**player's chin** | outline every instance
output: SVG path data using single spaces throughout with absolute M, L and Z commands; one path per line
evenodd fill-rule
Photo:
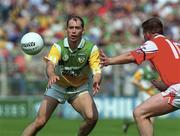
M 69 40 L 72 42 L 74 42 L 78 40 L 78 38 L 76 37 L 69 37 Z
M 93 92 L 97 92 L 96 88 L 93 88 Z
M 99 88 L 93 88 L 93 91 L 97 93 L 98 91 L 99 93 Z

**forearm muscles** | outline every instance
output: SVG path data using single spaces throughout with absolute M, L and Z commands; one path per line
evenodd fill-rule
M 54 71 L 54 67 L 55 67 L 53 63 L 49 61 L 48 60 L 46 68 L 47 74 L 49 77 L 55 75 Z
M 96 73 L 93 77 L 93 82 L 96 82 L 100 84 L 101 82 L 101 73 Z
M 126 52 L 128 53 L 125 53 L 115 57 L 109 58 L 109 62 L 111 65 L 120 64 L 125 64 L 135 62 L 135 60 L 133 56 L 132 56 L 130 52 Z

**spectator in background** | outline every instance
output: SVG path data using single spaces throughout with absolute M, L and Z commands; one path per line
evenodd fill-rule
M 12 80 L 11 80 L 13 84 L 12 86 L 15 88 L 12 88 L 13 92 L 11 93 L 16 94 L 25 95 L 26 93 L 26 82 L 24 73 L 26 72 L 26 62 L 23 54 L 22 53 L 18 53 L 18 55 L 16 55 L 13 61 L 13 62 L 16 67 L 17 68 L 13 71 L 12 76 Z

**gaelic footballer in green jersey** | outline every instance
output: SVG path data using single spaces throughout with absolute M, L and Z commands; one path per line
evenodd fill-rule
M 71 86 L 76 87 L 78 87 L 86 82 L 87 82 L 89 75 L 90 71 L 92 71 L 92 74 L 101 73 L 100 65 L 99 52 L 97 46 L 92 43 L 91 42 L 84 39 L 82 39 L 77 49 L 75 50 L 71 50 L 71 48 L 69 46 L 67 38 L 66 38 L 63 40 L 59 41 L 53 45 L 47 57 L 44 58 L 51 61 L 55 64 L 55 72 L 60 78 L 61 79 L 57 81 L 57 85 L 58 84 L 65 87 Z

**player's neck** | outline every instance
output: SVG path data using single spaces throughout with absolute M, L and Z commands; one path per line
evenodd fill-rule
M 162 34 L 156 33 L 152 35 L 152 39 L 153 39 L 157 36 Z
M 69 43 L 69 47 L 73 50 L 75 50 L 78 46 L 80 44 L 81 38 L 80 40 L 74 41 L 68 41 Z

